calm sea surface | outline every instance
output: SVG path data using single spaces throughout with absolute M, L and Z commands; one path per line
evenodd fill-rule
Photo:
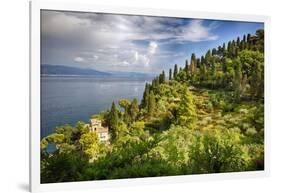
M 41 138 L 53 132 L 55 127 L 66 124 L 74 125 L 78 121 L 82 121 L 87 122 L 92 115 L 110 108 L 113 101 L 116 101 L 121 98 L 131 99 L 136 98 L 140 101 L 144 90 L 145 82 L 150 81 L 150 80 L 127 78 L 79 77 L 42 76 L 41 77 Z

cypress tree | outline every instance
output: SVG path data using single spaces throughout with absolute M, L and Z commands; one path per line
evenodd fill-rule
M 205 64 L 209 67 L 210 67 L 212 55 L 211 57 L 211 52 L 212 51 L 208 50 L 205 56 L 205 60 L 204 58 Z
M 251 36 L 251 34 L 247 34 L 247 43 L 250 42 Z
M 152 81 L 152 87 L 153 89 L 157 89 L 158 88 L 160 83 L 159 78 L 159 76 L 156 76 Z
M 149 95 L 150 87 L 149 83 L 146 83 L 145 85 L 145 89 L 143 95 L 142 102 L 141 100 L 141 105 L 144 109 L 145 108 L 147 107 Z
M 155 81 L 155 88 L 158 89 L 160 84 L 159 77 L 160 76 L 156 76 Z
M 220 46 L 218 46 L 218 47 L 217 51 L 218 49 L 217 54 L 221 55 L 222 53 L 222 47 Z
M 240 49 L 238 48 L 240 47 L 236 47 L 234 51 L 234 57 L 237 57 Z
M 247 42 L 246 47 L 247 49 L 251 49 L 251 43 L 250 38 L 251 40 L 251 34 L 247 34 Z
M 257 42 L 256 43 L 257 50 L 263 53 L 264 51 L 264 30 L 262 29 L 260 29 L 256 31 Z
M 177 119 L 179 124 L 187 128 L 188 129 L 194 129 L 195 127 L 196 117 L 197 117 L 194 103 L 192 93 L 187 89 L 189 88 L 185 87 L 181 99 L 178 110 L 177 115 Z
M 175 64 L 174 68 L 174 72 L 173 76 L 175 80 L 177 80 L 178 68 L 177 64 Z
M 229 41 L 227 47 L 227 52 L 230 53 L 231 51 L 231 45 L 232 47 L 231 42 L 232 41 Z
M 163 70 L 159 77 L 159 83 L 161 84 L 165 83 L 165 74 L 164 70 Z
M 155 96 L 153 91 L 150 91 L 149 97 L 148 108 L 148 114 L 151 116 L 153 116 L 154 112 L 155 112 L 156 104 Z
M 201 77 L 202 75 L 202 80 L 205 80 L 206 78 L 207 72 L 206 65 L 202 63 L 201 62 L 202 69 L 202 73 Z
M 188 70 L 188 60 L 185 60 L 185 70 Z
M 198 57 L 196 60 L 196 68 L 200 68 L 201 62 L 200 64 L 200 59 Z
M 240 39 L 241 38 L 237 37 L 236 44 L 239 48 L 241 46 L 240 43 Z
M 195 53 L 192 53 L 191 57 L 191 61 L 195 61 L 196 60 L 196 56 Z
M 236 41 L 234 40 L 232 40 L 232 43 L 231 43 L 234 48 L 236 45 Z
M 224 52 L 226 49 L 225 43 L 223 43 L 223 47 L 222 48 Z
M 246 35 L 243 35 L 243 40 L 242 40 L 245 44 L 246 42 Z
M 169 80 L 172 80 L 172 69 L 170 67 L 169 72 Z
M 217 51 L 214 47 L 212 50 L 212 54 L 213 56 L 217 54 Z
M 262 78 L 262 71 L 259 63 L 255 63 L 252 69 L 252 73 L 250 82 L 251 84 L 251 93 L 252 97 L 261 96 L 262 96 L 263 89 Z
M 130 106 L 130 108 L 129 113 L 132 120 L 132 121 L 136 121 L 137 116 L 139 112 L 138 102 L 136 98 L 134 98 Z
M 189 78 L 189 69 L 188 60 L 186 60 L 185 63 L 185 68 L 184 68 L 187 79 Z
M 242 50 L 246 49 L 246 42 L 242 41 L 241 42 L 240 50 Z
M 119 119 L 118 115 L 118 111 L 114 102 L 112 102 L 111 111 L 110 109 L 109 118 L 109 126 L 111 130 L 111 137 L 113 141 L 115 139 L 117 135 L 118 119 Z
M 226 58 L 223 58 L 222 61 L 222 70 L 225 74 L 227 71 L 227 69 Z
M 241 83 L 242 77 L 241 64 L 240 60 L 236 60 L 235 70 L 234 81 L 234 95 L 236 100 L 238 101 L 240 100 L 241 90 Z
M 224 58 L 227 54 L 227 51 L 225 43 L 223 43 L 223 49 L 222 47 L 223 51 L 222 50 L 223 54 Z
M 202 64 L 206 63 L 205 62 L 204 56 L 201 56 L 200 63 Z
M 195 53 L 192 53 L 191 57 L 190 70 L 190 75 L 192 76 L 194 74 L 196 66 L 196 61 L 197 63 L 196 58 L 196 57 Z

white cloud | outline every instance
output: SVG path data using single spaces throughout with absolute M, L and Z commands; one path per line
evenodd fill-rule
M 155 54 L 156 50 L 158 46 L 157 43 L 152 41 L 152 42 L 149 43 L 148 51 L 150 55 L 151 53 L 151 55 Z
M 182 41 L 188 41 L 195 42 L 204 41 L 215 40 L 219 37 L 216 35 L 212 34 L 213 24 L 211 24 L 208 26 L 207 27 L 203 25 L 203 20 L 192 20 L 189 25 L 185 26 L 182 27 L 177 29 L 179 35 L 178 39 Z
M 150 66 L 150 62 L 153 57 L 153 56 L 156 52 L 157 47 L 158 49 L 158 44 L 156 42 L 152 41 L 153 42 L 150 42 L 148 46 L 146 51 L 143 51 L 143 53 L 139 53 L 139 51 L 134 51 L 133 56 L 134 60 L 133 64 L 136 66 L 141 66 L 146 67 L 146 68 Z
M 121 63 L 125 66 L 128 66 L 129 64 L 129 62 L 125 61 L 124 61 Z
M 139 59 L 139 55 L 137 51 L 135 51 L 135 56 L 134 54 L 135 60 L 136 63 Z
M 80 57 L 75 57 L 74 60 L 76 62 L 84 62 L 85 61 L 84 58 Z
M 149 67 L 150 61 L 150 60 L 147 55 L 139 55 L 139 64 L 145 67 Z
M 95 55 L 93 56 L 95 60 L 98 60 L 99 58 L 99 56 L 97 55 Z

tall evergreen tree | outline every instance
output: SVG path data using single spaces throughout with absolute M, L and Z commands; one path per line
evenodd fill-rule
M 191 57 L 191 61 L 195 61 L 196 60 L 196 56 L 195 53 L 192 53 Z
M 246 47 L 247 49 L 251 49 L 252 45 L 251 47 L 251 34 L 247 34 L 247 42 Z
M 241 100 L 240 99 L 241 91 L 241 83 L 242 77 L 241 62 L 238 58 L 235 62 L 235 67 L 234 82 L 234 96 L 237 101 Z
M 130 113 L 131 101 L 130 101 L 127 99 L 120 99 L 118 102 L 119 106 L 123 108 L 124 110 L 123 116 L 123 120 L 126 124 L 130 125 L 132 123 L 132 119 Z
M 182 67 L 179 67 L 179 74 L 182 70 Z
M 250 42 L 251 36 L 251 34 L 247 34 L 247 43 Z
M 119 119 L 118 115 L 118 111 L 114 102 L 112 102 L 111 111 L 110 109 L 109 118 L 109 126 L 111 133 L 111 139 L 114 140 L 116 138 L 117 134 L 118 121 Z
M 196 68 L 200 68 L 201 63 L 200 58 L 197 58 L 196 61 Z M 196 70 L 195 69 L 195 71 L 196 71 Z
M 196 66 L 196 57 L 195 53 L 192 53 L 191 57 L 190 70 L 190 74 L 192 77 L 195 72 Z
M 185 68 L 184 68 L 187 79 L 189 79 L 189 69 L 188 60 L 185 60 Z
M 156 103 L 155 96 L 153 91 L 150 91 L 149 97 L 148 108 L 148 114 L 151 116 L 153 116 L 155 112 L 156 107 Z
M 207 67 L 210 67 L 212 58 L 211 53 L 211 52 L 212 51 L 208 50 L 205 56 L 205 63 Z
M 166 80 L 165 75 L 165 74 L 164 70 L 163 70 L 159 77 L 159 83 L 161 84 L 165 83 L 165 78 Z
M 263 89 L 262 78 L 262 71 L 259 63 L 257 61 L 257 64 L 256 62 L 252 68 L 252 73 L 250 82 L 251 84 L 251 93 L 252 97 L 254 97 L 258 96 L 258 97 L 262 96 Z
M 205 60 L 204 56 L 201 56 L 200 62 L 201 64 L 205 64 Z
M 177 80 L 178 68 L 177 64 L 175 64 L 174 68 L 174 72 L 173 77 L 176 81 Z
M 243 40 L 242 41 L 246 43 L 246 35 L 243 35 Z
M 211 66 L 211 74 L 210 75 L 212 88 L 216 88 L 215 87 L 217 76 L 217 72 L 216 65 L 214 62 Z
M 222 47 L 223 51 L 227 50 L 226 49 L 226 46 L 224 42 Z
M 200 61 L 200 65 L 199 70 L 200 70 L 199 75 L 199 80 L 201 84 L 204 79 L 205 81 L 206 72 L 206 68 L 205 64 Z
M 239 48 L 240 46 L 240 37 L 237 37 L 236 44 Z
M 220 46 L 218 46 L 217 50 L 217 54 L 220 55 L 222 54 L 222 47 Z
M 130 106 L 130 110 L 129 113 L 132 121 L 136 121 L 139 111 L 138 102 L 136 98 L 134 98 Z
M 212 50 L 212 54 L 213 56 L 217 54 L 217 51 L 214 47 Z
M 228 41 L 227 48 L 227 52 L 230 53 L 231 51 L 231 45 L 232 47 L 231 42 L 232 41 Z
M 179 124 L 189 129 L 194 129 L 195 127 L 196 117 L 197 117 L 194 103 L 192 93 L 187 89 L 189 88 L 185 87 L 179 106 L 177 114 L 177 119 Z
M 185 60 L 185 70 L 188 70 L 188 60 Z
M 152 81 L 152 88 L 154 89 L 158 89 L 159 87 L 160 81 L 159 80 L 159 76 L 156 76 Z
M 260 29 L 256 31 L 256 35 L 257 39 L 256 46 L 257 49 L 256 50 L 260 51 L 262 54 L 264 51 L 264 30 L 262 29 Z
M 147 83 L 146 82 L 145 87 L 142 100 L 141 103 L 141 107 L 146 108 L 147 108 L 148 101 L 149 99 L 150 85 L 151 84 Z
M 160 76 L 156 76 L 155 81 L 155 88 L 158 89 L 160 84 L 159 77 Z
M 240 50 L 242 50 L 246 49 L 246 35 L 243 35 L 243 38 L 240 44 Z
M 237 46 L 236 45 L 236 41 L 233 39 L 231 44 L 232 44 L 233 47 Z
M 169 72 L 169 80 L 172 80 L 172 69 L 170 67 Z

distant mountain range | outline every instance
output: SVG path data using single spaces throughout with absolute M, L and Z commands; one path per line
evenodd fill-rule
M 43 64 L 45 65 L 41 65 L 41 75 L 83 75 L 106 76 L 111 74 L 109 73 L 103 72 L 91 69 L 85 69 L 73 67 L 59 65 L 55 65 Z
M 61 65 L 56 65 L 45 64 L 41 65 L 41 75 L 46 76 L 51 75 L 74 76 L 93 76 L 106 77 L 104 76 L 115 77 L 134 78 L 145 78 L 152 79 L 155 75 L 156 74 L 151 74 L 135 72 L 117 72 L 113 71 L 109 72 L 104 72 L 88 68 L 82 68 L 72 67 Z

